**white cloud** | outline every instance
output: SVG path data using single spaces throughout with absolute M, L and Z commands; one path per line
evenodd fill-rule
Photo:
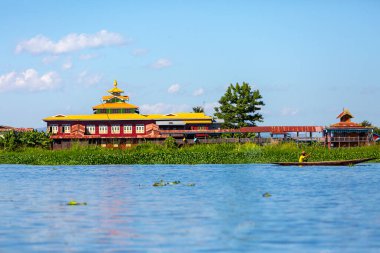
M 172 94 L 177 93 L 180 89 L 180 85 L 176 83 L 176 84 L 171 85 L 168 89 L 168 93 Z
M 98 83 L 102 80 L 103 76 L 100 74 L 89 73 L 86 71 L 82 71 L 79 75 L 77 79 L 77 81 L 78 83 L 83 84 L 87 86 L 91 86 L 96 84 Z
M 60 78 L 57 73 L 53 72 L 49 72 L 40 76 L 35 69 L 30 68 L 20 73 L 15 72 L 11 72 L 4 74 L 0 76 L 0 92 L 3 91 L 15 90 L 20 89 L 30 91 L 42 91 L 47 90 L 54 89 L 60 81 Z
M 175 104 L 169 104 L 161 103 L 157 103 L 155 104 L 144 104 L 141 106 L 140 107 L 140 112 L 143 114 L 163 114 L 179 112 L 188 112 L 192 111 L 191 107 L 185 104 L 179 104 L 181 105 Z
M 147 54 L 148 52 L 148 50 L 143 48 L 138 48 L 136 49 L 135 49 L 130 53 L 134 56 L 142 56 Z
M 82 54 L 78 57 L 82 60 L 88 60 L 98 57 L 98 55 L 96 54 Z
M 67 35 L 61 39 L 59 41 L 55 42 L 48 38 L 42 35 L 38 35 L 28 40 L 20 42 L 16 47 L 16 53 L 20 53 L 24 51 L 34 54 L 49 53 L 58 54 L 70 52 L 88 48 L 93 48 L 116 45 L 120 45 L 126 42 L 124 38 L 120 34 L 106 31 L 107 30 L 102 30 L 94 34 L 80 34 L 72 33 Z
M 285 107 L 281 109 L 281 115 L 284 116 L 294 116 L 298 114 L 299 110 L 294 108 Z
M 45 57 L 42 59 L 42 62 L 45 64 L 50 64 L 56 62 L 59 58 L 58 56 L 54 55 L 50 55 Z
M 72 64 L 71 60 L 69 60 L 65 62 L 62 66 L 63 69 L 66 70 L 71 69 L 72 68 Z
M 200 88 L 196 90 L 193 92 L 194 97 L 195 96 L 200 96 L 204 94 L 204 89 L 202 88 Z
M 204 111 L 206 115 L 211 115 L 211 116 L 213 115 L 215 111 L 214 108 L 219 106 L 220 104 L 217 102 L 212 102 L 210 103 L 205 103 L 204 106 Z
M 169 67 L 173 64 L 172 63 L 169 59 L 161 58 L 159 59 L 152 64 L 151 67 L 155 69 L 160 69 L 164 68 Z

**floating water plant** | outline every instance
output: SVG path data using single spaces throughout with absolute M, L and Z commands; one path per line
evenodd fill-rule
M 266 192 L 261 196 L 268 198 L 272 196 L 270 193 Z
M 170 185 L 177 185 L 181 184 L 181 181 L 176 180 L 178 181 L 167 182 L 163 180 L 162 180 L 155 182 L 152 186 L 156 187 L 160 187 Z M 181 185 L 190 186 L 195 186 L 195 183 L 191 183 L 187 184 L 183 184 Z
M 159 187 L 168 185 L 168 183 L 162 180 L 159 181 L 154 183 L 153 186 L 155 187 Z
M 87 203 L 85 202 L 78 202 L 74 201 L 70 201 L 65 205 L 71 205 L 69 206 L 77 205 L 75 206 L 80 205 L 87 205 Z

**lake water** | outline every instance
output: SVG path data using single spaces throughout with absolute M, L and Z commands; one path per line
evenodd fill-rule
M 352 167 L 280 167 L 272 165 L 167 165 L 137 166 L 118 165 L 106 166 L 46 166 L 0 165 L 0 252 L 321 252 L 325 253 L 340 252 L 380 252 L 380 164 L 365 164 Z M 166 181 L 180 180 L 181 184 L 153 188 L 153 183 L 162 179 Z M 65 205 L 71 200 L 88 203 L 82 206 L 71 206 Z M 262 197 L 265 192 L 271 193 L 272 197 Z

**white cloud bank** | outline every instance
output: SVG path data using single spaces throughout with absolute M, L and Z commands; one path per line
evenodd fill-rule
M 193 92 L 194 97 L 195 96 L 200 96 L 204 94 L 204 89 L 202 88 L 200 88 L 196 90 Z
M 180 85 L 176 83 L 176 84 L 171 85 L 168 89 L 168 93 L 172 94 L 177 93 L 180 89 Z
M 160 69 L 169 67 L 173 64 L 172 63 L 169 59 L 161 58 L 157 60 L 150 66 L 155 69 Z
M 93 59 L 99 56 L 96 54 L 81 54 L 79 57 L 80 60 L 88 60 Z
M 72 33 L 67 35 L 61 39 L 59 41 L 55 42 L 48 38 L 42 35 L 38 35 L 28 40 L 20 42 L 16 47 L 16 53 L 27 52 L 34 54 L 50 53 L 55 54 L 60 54 L 79 50 L 89 48 L 94 48 L 117 45 L 121 45 L 126 42 L 124 38 L 118 33 L 109 32 L 106 30 L 102 30 L 94 34 L 80 34 Z
M 30 68 L 20 73 L 15 72 L 11 72 L 4 74 L 0 76 L 0 92 L 8 91 L 13 90 L 17 90 L 38 91 L 42 91 L 47 90 L 54 89 L 60 81 L 60 78 L 56 72 L 49 72 L 40 76 L 35 69 Z
M 148 50 L 143 48 L 137 48 L 133 50 L 132 50 L 131 54 L 134 56 L 138 57 L 141 56 L 146 55 L 148 52 Z
M 70 60 L 66 61 L 66 62 L 62 64 L 62 68 L 65 70 L 71 69 L 73 65 L 71 61 L 72 60 Z
M 78 76 L 77 81 L 78 83 L 83 84 L 86 86 L 91 86 L 97 84 L 101 81 L 103 77 L 101 74 L 93 73 L 89 73 L 86 71 L 82 71 Z
M 284 116 L 294 116 L 298 114 L 299 113 L 299 109 L 287 107 L 285 107 L 281 109 L 281 115 Z
M 181 105 L 175 104 L 169 104 L 161 103 L 158 103 L 154 104 L 144 104 L 141 106 L 140 107 L 140 112 L 143 114 L 163 114 L 179 112 L 189 112 L 193 110 L 188 105 L 184 104 L 179 104 Z
M 205 110 L 206 115 L 212 116 L 213 115 L 215 111 L 214 109 L 215 107 L 219 107 L 221 105 L 217 102 L 211 102 L 209 103 L 205 103 L 203 107 L 204 107 L 204 112 Z

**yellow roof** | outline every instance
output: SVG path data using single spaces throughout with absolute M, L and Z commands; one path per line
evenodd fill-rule
M 102 120 L 106 121 L 121 120 L 183 120 L 188 121 L 192 123 L 199 123 L 193 121 L 200 121 L 203 123 L 212 123 L 212 117 L 208 116 L 203 113 L 181 113 L 171 114 L 175 116 L 170 116 L 159 114 L 144 115 L 135 113 L 126 113 L 124 114 L 99 114 L 77 115 L 70 115 L 64 116 L 66 115 L 53 116 L 42 119 L 45 121 L 76 121 L 80 120 L 95 121 Z
M 94 109 L 127 109 L 138 108 L 138 106 L 127 103 L 104 103 L 91 107 Z
M 110 93 L 123 93 L 124 91 L 116 87 L 113 88 L 107 91 Z
M 110 93 L 123 93 L 124 91 L 118 88 L 117 87 L 118 84 L 116 80 L 114 80 L 114 88 L 113 88 L 107 91 Z
M 111 99 L 115 97 L 120 99 L 123 100 L 129 100 L 129 96 L 121 96 L 107 95 L 108 96 L 104 96 L 103 95 L 102 100 L 107 100 Z

